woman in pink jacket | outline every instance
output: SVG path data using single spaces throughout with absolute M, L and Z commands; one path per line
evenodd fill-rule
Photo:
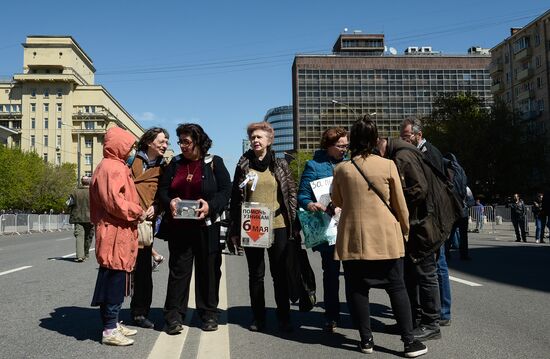
M 134 268 L 138 249 L 137 232 L 137 223 L 144 220 L 146 214 L 139 203 L 139 198 L 128 168 L 125 163 L 132 151 L 136 140 L 132 134 L 118 127 L 113 127 L 107 131 L 104 139 L 103 158 L 94 172 L 90 189 L 90 208 L 91 222 L 95 225 L 96 243 L 96 257 L 100 266 L 91 306 L 99 306 L 104 328 L 102 339 L 103 344 L 122 346 L 131 345 L 134 341 L 126 336 L 136 335 L 137 331 L 128 328 L 118 323 L 118 316 L 125 295 L 127 295 L 130 282 L 128 276 Z

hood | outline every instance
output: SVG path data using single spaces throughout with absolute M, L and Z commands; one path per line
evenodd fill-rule
M 407 148 L 415 150 L 418 150 L 417 147 L 401 139 L 397 138 L 387 138 L 387 145 L 386 149 L 385 158 L 389 158 L 392 159 L 394 158 L 396 154 L 400 149 Z
M 136 138 L 129 132 L 121 128 L 117 127 L 111 127 L 106 133 L 104 138 L 103 155 L 104 158 L 119 159 L 124 161 L 129 152 L 136 141 Z

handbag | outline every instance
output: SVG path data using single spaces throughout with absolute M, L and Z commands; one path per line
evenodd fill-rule
M 153 223 L 154 222 L 145 220 L 145 221 L 138 223 L 138 244 L 141 246 L 151 246 L 153 242 Z
M 286 262 L 287 276 L 289 288 L 289 297 L 292 303 L 299 302 L 299 310 L 302 312 L 310 311 L 316 303 L 316 289 L 315 276 L 308 259 L 307 251 L 302 248 L 297 238 L 292 238 L 287 242 L 286 255 Z

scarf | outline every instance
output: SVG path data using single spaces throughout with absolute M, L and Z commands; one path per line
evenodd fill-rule
M 250 162 L 250 168 L 260 172 L 264 172 L 270 165 L 272 161 L 272 155 L 271 151 L 268 150 L 266 154 L 262 160 L 261 160 L 256 156 L 252 150 L 251 149 L 248 153 L 247 151 L 247 156 Z

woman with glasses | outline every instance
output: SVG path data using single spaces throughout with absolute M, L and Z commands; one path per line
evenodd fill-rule
M 341 209 L 335 208 L 331 203 L 327 206 L 319 201 L 315 196 L 312 189 L 311 182 L 324 178 L 333 176 L 334 167 L 343 160 L 348 148 L 348 134 L 345 129 L 338 127 L 326 129 L 321 137 L 320 144 L 320 149 L 315 152 L 313 159 L 307 162 L 302 173 L 297 197 L 299 205 L 306 210 L 311 211 L 322 211 L 332 216 Z M 340 309 L 339 290 L 340 261 L 334 259 L 334 250 L 335 246 L 324 243 L 317 246 L 313 247 L 313 251 L 319 251 L 322 259 L 323 279 L 323 290 L 326 322 L 324 328 L 327 332 L 333 332 L 335 329 L 339 320 Z
M 286 263 L 286 249 L 289 238 L 292 233 L 292 225 L 296 215 L 296 186 L 285 159 L 276 158 L 271 148 L 274 137 L 274 131 L 270 124 L 266 122 L 251 123 L 247 128 L 247 132 L 252 148 L 243 155 L 238 161 L 235 172 L 230 207 L 231 218 L 230 237 L 234 243 L 238 243 L 240 239 L 241 217 L 241 209 L 243 202 L 258 202 L 269 206 L 274 214 L 272 224 L 274 241 L 271 247 L 267 250 L 269 259 L 270 271 L 272 275 L 277 308 L 276 312 L 280 330 L 284 332 L 292 331 L 290 320 L 290 305 Z M 263 248 L 244 247 L 249 273 L 249 286 L 253 320 L 249 328 L 252 331 L 263 331 L 265 327 L 266 315 L 264 292 L 265 260 L 265 252 Z M 246 180 L 251 178 L 255 180 Z
M 231 188 L 230 176 L 220 156 L 207 154 L 213 142 L 199 124 L 180 124 L 176 130 L 181 154 L 172 159 L 160 180 L 158 194 L 160 202 L 166 212 L 159 232 L 165 233 L 169 250 L 169 277 L 164 312 L 167 334 L 177 334 L 183 330 L 182 324 L 187 311 L 191 276 L 194 262 L 195 274 L 195 293 L 196 307 L 203 324 L 202 331 L 215 331 L 218 327 L 218 319 L 219 283 L 221 275 L 221 249 L 219 241 L 220 231 L 220 216 L 229 199 Z M 180 200 L 193 200 L 199 202 L 199 207 L 196 211 L 197 219 L 182 219 L 174 218 Z
M 146 211 L 146 221 L 142 225 L 149 233 L 150 237 L 146 239 L 146 244 L 143 238 L 139 238 L 139 246 L 134 277 L 134 291 L 130 305 L 133 324 L 143 328 L 153 328 L 154 324 L 148 318 L 152 300 L 153 287 L 152 270 L 153 245 L 152 241 L 153 225 L 160 210 L 157 199 L 157 191 L 159 180 L 166 164 L 164 157 L 168 144 L 169 134 L 164 128 L 154 127 L 147 130 L 138 141 L 137 148 L 137 153 L 130 163 L 131 174 L 137 190 L 142 208 Z
M 411 310 L 403 276 L 403 258 L 405 254 L 404 242 L 408 237 L 409 229 L 408 212 L 398 171 L 393 161 L 381 157 L 372 153 L 377 146 L 378 136 L 376 124 L 366 116 L 354 124 L 350 132 L 350 141 L 351 161 L 346 162 L 335 168 L 332 191 L 332 200 L 335 206 L 341 207 L 341 215 L 339 223 L 336 244 L 336 258 L 342 260 L 352 314 L 360 335 L 359 350 L 364 353 L 372 353 L 374 345 L 370 324 L 369 293 L 370 288 L 382 288 L 388 293 L 394 315 L 401 333 L 401 338 L 404 343 L 404 353 L 406 357 L 416 357 L 427 352 L 426 346 L 414 338 Z

